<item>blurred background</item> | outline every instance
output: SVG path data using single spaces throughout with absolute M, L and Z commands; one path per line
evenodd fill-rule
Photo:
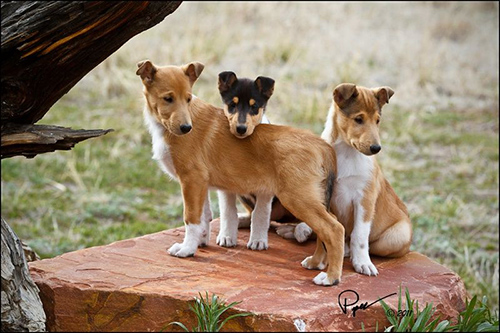
M 268 104 L 267 114 L 271 122 L 309 129 L 318 135 L 322 132 L 334 87 L 345 81 L 368 87 L 389 86 L 396 92 L 384 110 L 381 125 L 382 152 L 377 156 L 386 177 L 407 206 L 414 225 L 414 238 L 412 248 L 449 267 L 462 276 L 470 295 L 488 296 L 488 304 L 498 311 L 499 242 L 499 7 L 498 2 L 417 2 L 392 3 L 280 2 L 185 2 L 161 23 L 133 38 L 85 77 L 47 113 L 40 123 L 87 129 L 114 128 L 115 132 L 78 144 L 74 150 L 40 155 L 30 160 L 18 156 L 1 161 L 2 215 L 18 235 L 43 258 L 53 257 L 66 252 L 155 232 L 182 225 L 182 199 L 179 185 L 163 174 L 151 157 L 151 140 L 142 118 L 142 84 L 135 74 L 137 61 L 148 59 L 159 65 L 180 65 L 196 60 L 205 64 L 205 69 L 193 90 L 196 95 L 216 105 L 221 105 L 217 87 L 217 74 L 230 69 L 242 77 L 270 76 L 276 80 L 275 91 Z M 217 218 L 219 212 L 216 195 L 212 192 L 212 208 Z

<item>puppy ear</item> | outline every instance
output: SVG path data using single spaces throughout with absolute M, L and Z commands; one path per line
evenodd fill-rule
M 358 94 L 358 92 L 355 84 L 349 83 L 342 83 L 335 88 L 333 94 L 333 98 L 335 102 L 338 106 L 342 108 L 346 103 L 348 101 L 352 98 L 355 98 Z
M 218 87 L 220 94 L 224 93 L 230 89 L 237 80 L 236 74 L 233 72 L 229 71 L 225 71 L 218 74 Z
M 255 81 L 254 80 L 256 86 L 260 93 L 269 99 L 272 95 L 274 91 L 274 86 L 275 82 L 272 78 L 260 76 L 258 77 L 257 77 Z
M 191 86 L 192 86 L 197 79 L 198 79 L 202 72 L 204 68 L 204 66 L 202 63 L 194 61 L 181 67 L 184 72 L 189 78 Z
M 137 63 L 138 68 L 135 75 L 139 75 L 144 82 L 148 84 L 151 84 L 157 71 L 157 68 L 153 65 L 151 61 L 147 60 L 145 60 Z
M 375 95 L 377 98 L 379 102 L 379 105 L 382 106 L 387 103 L 388 104 L 389 103 L 389 99 L 393 96 L 394 92 L 390 87 L 385 86 L 377 89 L 375 89 Z

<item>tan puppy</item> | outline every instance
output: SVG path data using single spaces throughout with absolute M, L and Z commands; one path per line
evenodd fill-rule
M 169 254 L 180 257 L 192 256 L 207 238 L 208 226 L 200 222 L 209 187 L 233 193 L 256 193 L 268 195 L 276 195 L 287 209 L 311 227 L 318 236 L 318 244 L 315 254 L 307 260 L 307 268 L 320 268 L 323 261 L 328 265 L 327 273 L 321 272 L 312 280 L 319 285 L 334 285 L 340 282 L 343 262 L 344 240 L 344 228 L 327 209 L 336 172 L 335 152 L 325 141 L 309 132 L 288 127 L 264 124 L 257 126 L 251 136 L 243 140 L 237 138 L 230 132 L 228 122 L 223 110 L 192 96 L 192 86 L 201 73 L 204 67 L 201 63 L 195 62 L 179 67 L 175 66 L 157 67 L 149 61 L 139 62 L 136 74 L 140 76 L 144 85 L 145 113 L 153 138 L 153 145 L 161 156 L 157 156 L 166 171 L 178 179 L 181 185 L 184 205 L 185 237 L 183 243 L 170 246 Z M 321 240 L 327 252 L 325 256 Z
M 368 275 L 377 275 L 378 271 L 370 260 L 369 253 L 380 256 L 398 257 L 408 253 L 412 238 L 412 228 L 407 209 L 384 176 L 374 156 L 381 148 L 379 133 L 382 106 L 386 104 L 394 93 L 392 89 L 388 87 L 369 89 L 344 82 L 334 89 L 333 100 L 322 137 L 333 146 L 336 152 L 338 173 L 331 205 L 333 212 L 345 227 L 346 243 L 345 255 L 350 255 L 355 271 Z M 304 223 L 300 223 L 296 228 L 289 226 L 280 227 L 278 233 L 287 238 L 294 237 L 300 241 L 306 240 L 313 231 Z

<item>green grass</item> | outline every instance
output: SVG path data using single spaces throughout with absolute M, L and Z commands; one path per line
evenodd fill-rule
M 18 157 L 1 160 L 1 214 L 19 236 L 44 258 L 87 247 L 155 232 L 182 225 L 182 201 L 179 184 L 162 173 L 151 157 L 151 140 L 142 120 L 142 86 L 135 73 L 137 61 L 147 58 L 158 64 L 183 64 L 197 59 L 207 66 L 194 87 L 195 95 L 220 106 L 216 77 L 221 70 L 233 70 L 240 76 L 266 75 L 276 79 L 275 91 L 268 104 L 267 114 L 271 122 L 309 129 L 318 135 L 322 131 L 335 85 L 345 81 L 371 87 L 389 85 L 396 92 L 390 103 L 384 107 L 381 125 L 382 152 L 377 156 L 384 173 L 397 193 L 408 206 L 414 228 L 413 248 L 460 274 L 470 295 L 486 295 L 491 311 L 498 311 L 499 231 L 499 178 L 498 40 L 491 31 L 498 31 L 498 12 L 484 4 L 460 3 L 439 4 L 419 3 L 396 4 L 316 3 L 206 3 L 185 2 L 161 24 L 135 37 L 85 77 L 48 112 L 41 123 L 80 128 L 114 128 L 115 132 L 80 143 L 72 150 L 40 155 L 32 159 Z M 466 22 L 467 36 L 455 41 L 453 33 L 436 33 L 447 24 L 456 31 L 455 21 Z M 214 216 L 218 216 L 217 198 L 212 192 Z
M 486 297 L 479 301 L 476 295 L 470 300 L 465 300 L 466 306 L 464 310 L 460 312 L 457 318 L 453 318 L 451 322 L 447 320 L 440 320 L 440 317 L 435 315 L 436 310 L 431 303 L 427 303 L 423 309 L 419 308 L 418 300 L 413 300 L 410 295 L 408 288 L 405 288 L 405 304 L 403 308 L 402 293 L 401 287 L 398 294 L 398 307 L 394 310 L 382 300 L 380 301 L 387 318 L 391 325 L 384 328 L 384 332 L 498 332 L 499 328 L 498 314 L 496 314 L 488 307 Z M 378 333 L 378 321 L 375 330 Z M 362 328 L 364 332 L 364 325 L 362 322 Z
M 191 332 L 219 332 L 226 323 L 234 318 L 252 315 L 252 313 L 236 313 L 229 316 L 225 315 L 225 319 L 222 318 L 226 312 L 241 302 L 234 302 L 227 304 L 225 300 L 220 299 L 217 295 L 213 294 L 211 298 L 209 296 L 207 291 L 205 297 L 199 292 L 199 298 L 195 297 L 194 305 L 189 304 L 189 308 L 194 314 L 197 321 L 197 327 L 192 328 Z M 171 322 L 166 326 L 175 325 L 180 327 L 187 332 L 191 331 L 181 322 Z

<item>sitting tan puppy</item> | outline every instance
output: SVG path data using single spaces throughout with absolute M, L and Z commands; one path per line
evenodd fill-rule
M 382 114 L 382 108 L 389 100 L 394 93 L 392 89 L 388 87 L 369 89 L 344 82 L 334 89 L 332 104 L 330 108 L 322 138 L 334 147 L 337 157 L 337 174 L 331 206 L 334 213 L 345 227 L 346 243 L 345 255 L 350 255 L 355 271 L 367 275 L 377 275 L 378 271 L 371 261 L 369 254 L 388 257 L 400 257 L 409 251 L 412 238 L 412 228 L 407 209 L 384 176 L 374 156 L 381 150 L 379 131 L 379 124 Z M 286 238 L 295 238 L 299 241 L 305 241 L 313 232 L 306 223 L 301 223 L 296 226 L 288 225 L 279 227 L 277 233 Z
M 152 135 L 154 151 L 163 169 L 180 181 L 184 205 L 185 234 L 183 243 L 175 243 L 168 250 L 171 255 L 179 257 L 193 256 L 199 245 L 208 243 L 209 225 L 201 217 L 207 202 L 208 189 L 212 188 L 231 193 L 252 193 L 278 197 L 283 205 L 299 219 L 306 222 L 318 236 L 318 240 L 315 254 L 307 259 L 309 268 L 319 268 L 328 265 L 327 272 L 321 272 L 313 280 L 315 284 L 328 286 L 340 283 L 343 263 L 344 239 L 344 228 L 328 210 L 337 166 L 334 150 L 325 141 L 309 132 L 291 127 L 262 124 L 256 127 L 252 135 L 244 140 L 236 138 L 230 131 L 228 121 L 223 110 L 192 96 L 192 87 L 204 68 L 203 64 L 195 62 L 179 67 L 175 66 L 156 67 L 150 60 L 138 63 L 137 75 L 142 79 L 145 102 L 145 117 Z

